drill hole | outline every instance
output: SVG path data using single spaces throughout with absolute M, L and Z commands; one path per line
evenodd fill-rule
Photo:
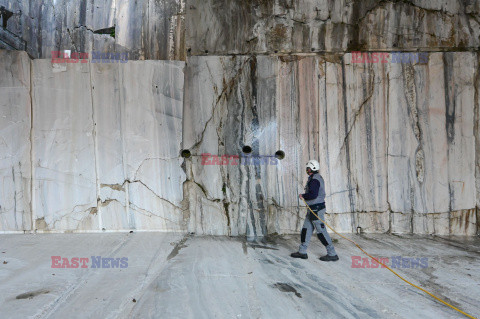
M 248 154 L 252 152 L 252 148 L 250 146 L 246 145 L 245 147 L 244 145 L 242 149 L 243 153 Z
M 275 157 L 280 160 L 284 159 L 285 157 L 285 152 L 281 150 L 279 150 L 275 153 Z

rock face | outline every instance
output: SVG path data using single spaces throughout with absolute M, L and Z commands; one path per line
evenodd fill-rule
M 216 0 L 188 0 L 187 5 L 187 46 L 193 54 L 231 54 L 272 53 L 276 51 L 283 53 L 332 52 L 358 50 L 439 50 L 456 48 L 462 50 L 474 48 L 478 50 L 480 43 L 480 3 L 476 1 L 395 1 L 373 0 L 364 1 L 288 0 L 233 0 L 220 3 Z
M 233 0 L 226 1 L 210 0 L 103 0 L 99 1 L 75 0 L 54 1 L 0 0 L 2 26 L 0 30 L 0 48 L 26 50 L 33 58 L 49 58 L 52 50 L 74 50 L 80 52 L 102 51 L 107 52 L 128 52 L 131 59 L 185 60 L 187 52 L 192 55 L 207 55 L 273 53 L 340 52 L 356 50 L 424 50 L 429 51 L 444 50 L 451 51 L 478 50 L 480 43 L 480 2 L 475 0 L 437 1 L 414 0 L 410 1 L 360 0 L 351 1 L 323 0 Z
M 110 52 L 123 52 L 128 53 L 128 58 L 133 60 L 142 59 L 169 60 L 185 60 L 184 33 L 184 13 L 185 7 L 184 0 L 116 0 L 86 1 L 88 0 L 36 1 L 23 0 L 19 1 L 0 0 L 0 9 L 2 6 L 3 29 L 0 25 L 0 48 L 9 49 L 26 50 L 33 58 L 51 58 L 51 51 L 66 50 L 89 53 L 93 51 Z
M 26 50 L 31 57 L 50 57 L 51 50 L 125 52 L 130 60 L 152 59 L 165 61 L 130 61 L 126 63 L 78 63 L 52 64 L 50 60 L 31 60 L 24 52 L 0 51 L 1 128 L 0 152 L 0 231 L 37 231 L 146 230 L 188 231 L 200 234 L 261 236 L 274 233 L 299 232 L 306 210 L 298 198 L 306 182 L 305 163 L 312 158 L 319 159 L 326 186 L 327 221 L 339 231 L 474 235 L 478 228 L 480 200 L 480 1 L 394 1 L 212 0 L 116 1 L 10 2 L 0 0 L 0 47 Z M 180 150 L 188 150 L 192 155 L 182 159 Z M 283 152 L 286 158 L 279 160 L 274 156 Z

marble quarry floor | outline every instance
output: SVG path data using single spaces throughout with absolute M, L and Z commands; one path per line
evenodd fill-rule
M 261 241 L 246 241 L 242 238 L 210 237 L 169 233 L 136 232 L 132 233 L 58 234 L 20 234 L 0 235 L 0 318 L 462 318 L 460 314 L 403 282 L 386 269 L 373 268 L 369 260 L 362 260 L 360 251 L 350 243 L 336 236 L 332 237 L 341 260 L 337 262 L 323 262 L 317 259 L 326 252 L 316 237 L 312 238 L 308 260 L 293 259 L 288 255 L 297 249 L 299 235 L 274 237 Z M 480 317 L 480 239 L 476 237 L 436 237 L 374 234 L 362 235 L 348 234 L 372 255 L 388 258 L 387 265 L 396 267 L 401 275 L 476 317 Z M 78 268 L 52 268 L 52 259 L 58 267 L 75 266 L 78 260 Z

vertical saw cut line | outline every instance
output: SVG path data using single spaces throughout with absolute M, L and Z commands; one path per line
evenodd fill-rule
M 414 287 L 420 290 L 447 306 L 472 319 L 478 319 L 473 316 L 468 314 L 452 305 L 443 300 L 426 290 L 410 282 L 393 270 L 388 266 L 381 262 L 376 258 L 372 256 L 360 247 L 357 243 L 352 240 L 347 238 L 340 234 L 336 231 L 317 215 L 309 206 L 303 198 L 302 199 L 309 211 L 336 234 L 348 241 L 352 243 L 363 252 L 363 253 L 371 258 L 381 265 L 388 269 L 394 274 L 405 282 Z

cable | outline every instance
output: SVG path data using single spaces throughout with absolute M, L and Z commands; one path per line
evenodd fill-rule
M 369 254 L 364 250 L 354 241 L 347 238 L 340 234 L 336 231 L 317 215 L 309 206 L 303 198 L 302 199 L 307 207 L 314 215 L 316 217 L 336 234 L 357 246 L 363 253 L 371 258 L 381 265 L 389 270 L 398 277 L 410 285 L 424 292 L 432 297 L 438 301 L 451 308 L 472 319 L 478 319 L 470 315 L 450 304 L 443 300 L 426 290 L 410 282 L 393 270 L 388 266 L 381 262 L 377 259 Z

